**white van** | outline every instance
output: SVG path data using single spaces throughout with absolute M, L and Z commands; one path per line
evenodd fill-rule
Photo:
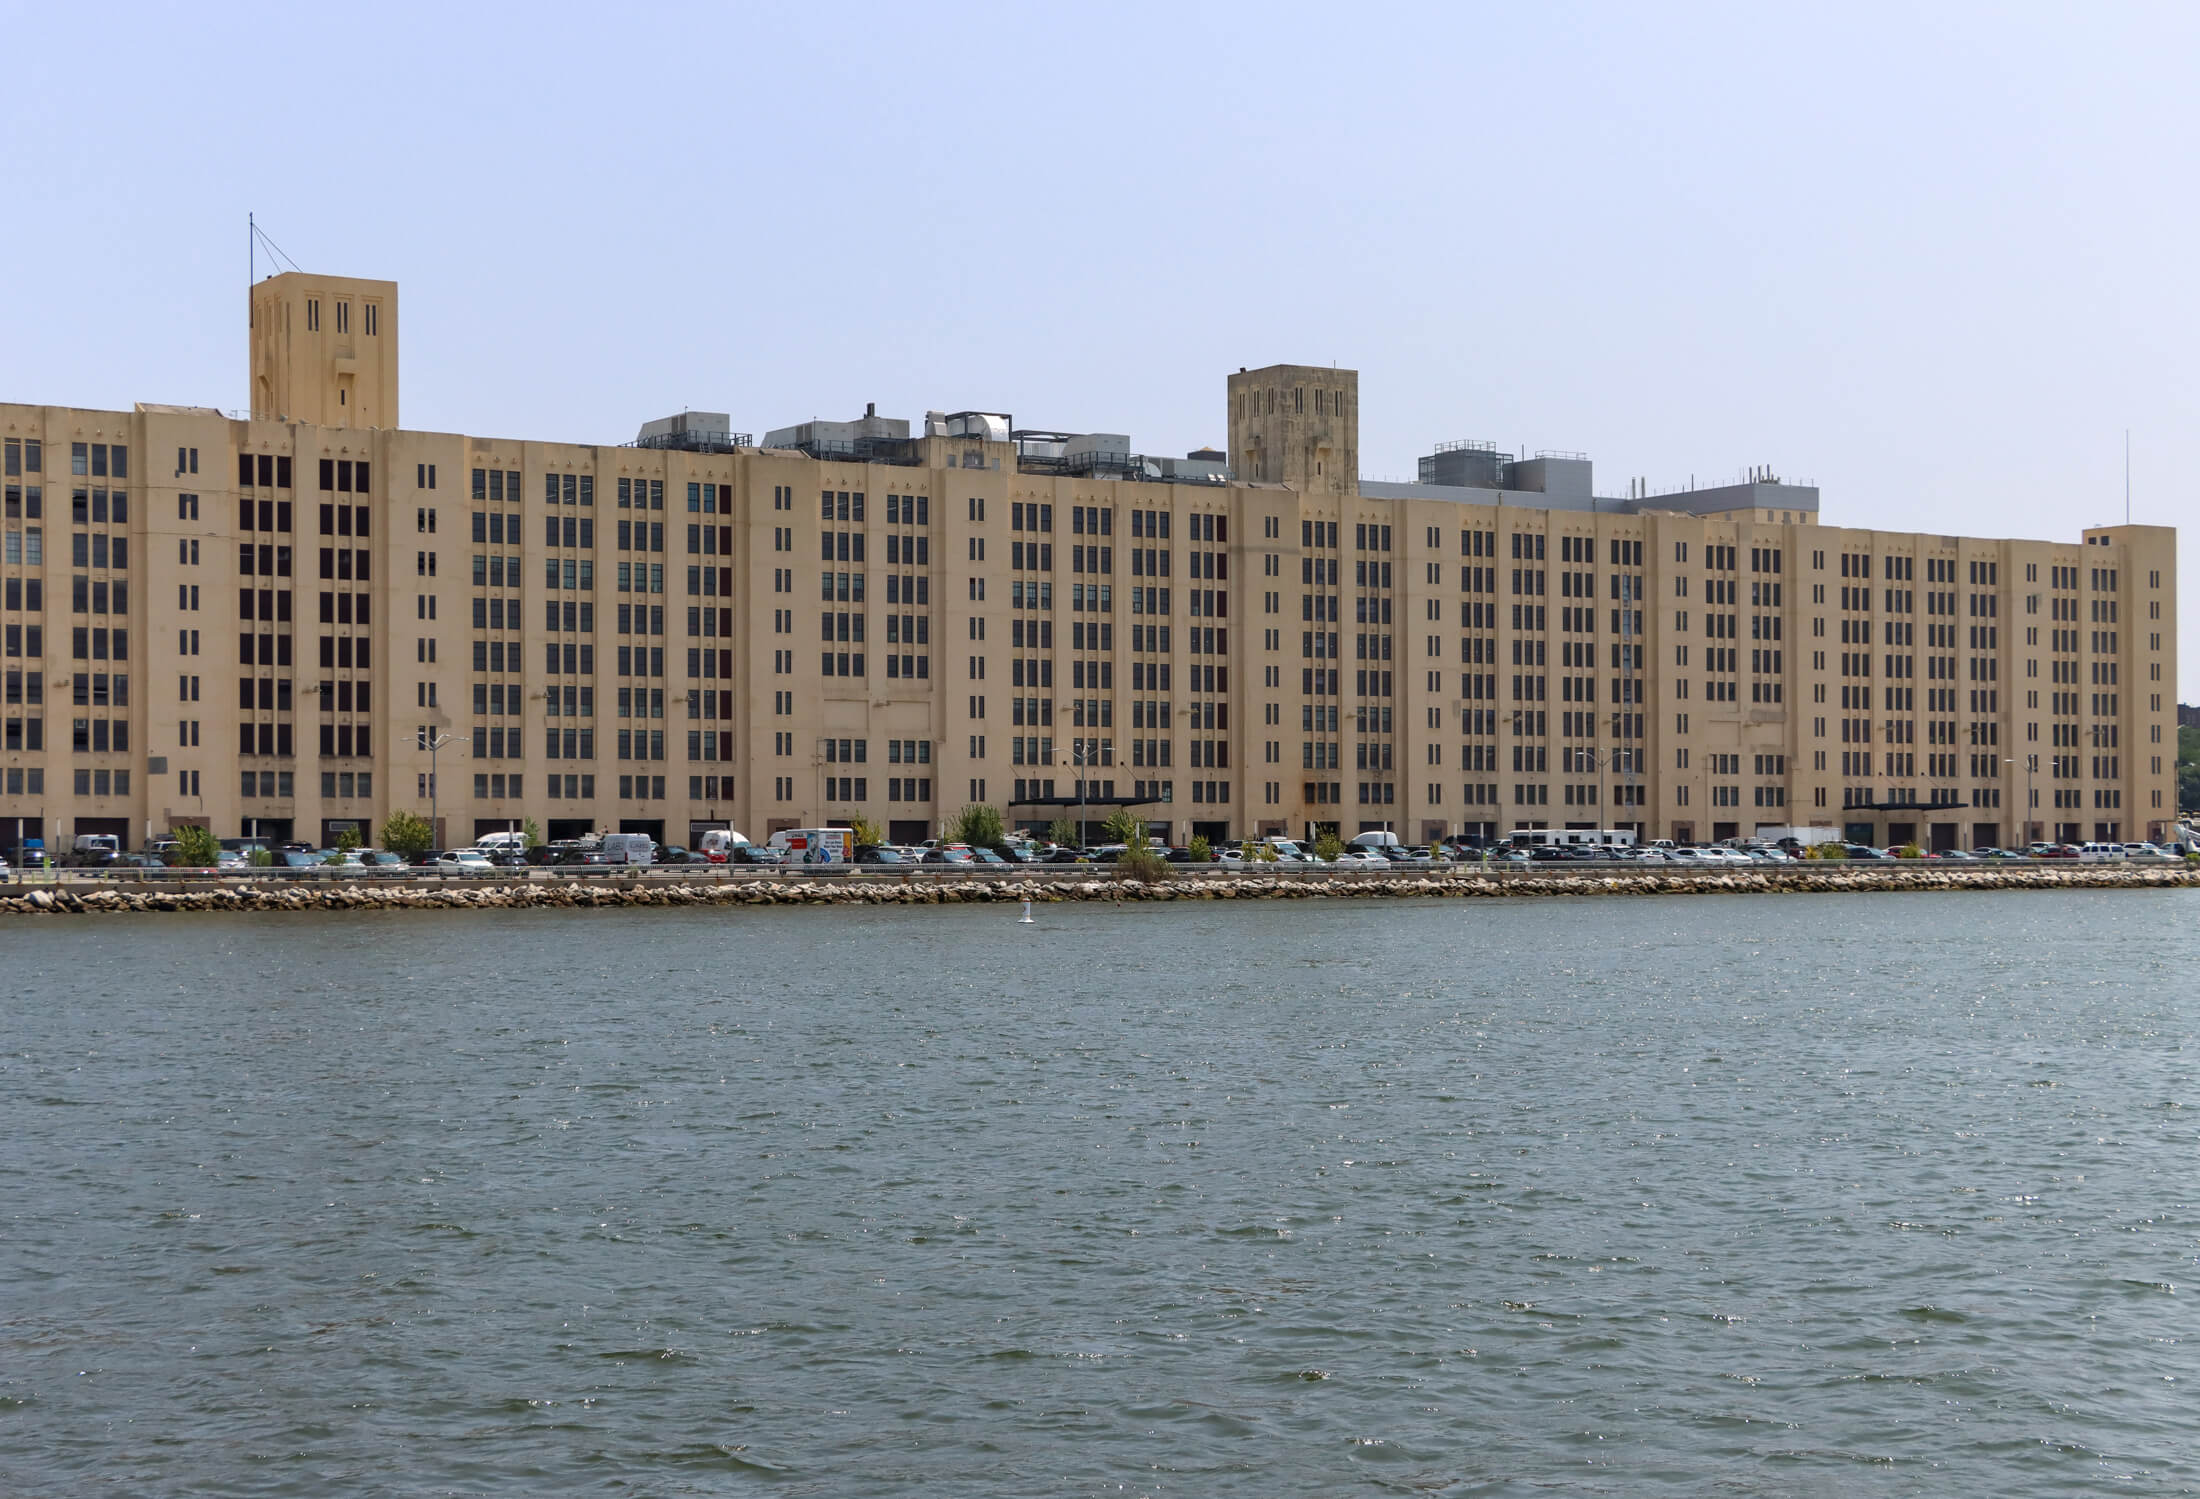
M 790 864 L 844 863 L 849 859 L 848 830 L 843 828 L 814 829 L 785 829 L 771 834 L 769 847 L 781 852 L 783 862 Z
M 728 863 L 734 848 L 752 846 L 744 834 L 736 830 L 715 828 L 703 830 L 698 850 L 709 863 Z
M 475 846 L 485 852 L 504 851 L 520 852 L 526 847 L 526 836 L 523 832 L 504 831 L 485 834 L 477 838 Z
M 648 835 L 632 833 L 611 833 L 603 835 L 600 847 L 606 864 L 648 865 L 653 862 L 656 845 Z
M 2127 856 L 2122 843 L 2088 842 L 2080 846 L 2078 860 L 2085 863 L 2124 862 Z

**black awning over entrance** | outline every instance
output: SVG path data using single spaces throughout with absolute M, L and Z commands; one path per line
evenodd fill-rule
M 1091 796 L 1085 797 L 1062 796 L 1049 798 L 1029 798 L 1012 800 L 1006 804 L 1010 807 L 1060 807 L 1067 808 L 1108 806 L 1125 807 L 1149 805 L 1154 801 L 1150 798 Z

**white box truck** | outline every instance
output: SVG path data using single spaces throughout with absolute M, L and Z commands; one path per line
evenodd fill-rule
M 773 833 L 768 846 L 781 852 L 783 862 L 791 865 L 844 863 L 849 859 L 848 830 L 841 828 L 814 829 L 786 829 Z

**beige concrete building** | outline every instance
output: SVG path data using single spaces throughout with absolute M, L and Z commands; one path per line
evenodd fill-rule
M 1418 484 L 1360 481 L 1354 372 L 1280 365 L 1228 378 L 1228 452 L 1152 458 L 1118 434 L 1028 431 L 997 412 L 811 423 L 754 438 L 706 412 L 650 423 L 632 446 L 606 447 L 401 429 L 395 284 L 288 273 L 251 289 L 251 415 L 147 404 L 126 412 L 0 404 L 6 514 L 0 568 L 0 847 L 100 830 L 136 843 L 179 824 L 318 843 L 431 804 L 447 843 L 536 820 L 549 836 L 625 828 L 684 843 L 711 825 L 766 832 L 866 815 L 903 840 L 931 834 L 965 802 L 992 802 L 1026 825 L 1133 805 L 1171 838 L 1392 827 L 1407 839 L 1577 825 L 1699 840 L 1804 824 L 1943 845 L 2165 835 L 2173 818 L 2174 532 L 2154 527 L 2096 527 L 2064 542 L 1877 532 L 1823 524 L 1815 490 L 1759 474 L 1720 489 L 1597 497 L 1586 458 L 1449 443 L 1422 460 Z

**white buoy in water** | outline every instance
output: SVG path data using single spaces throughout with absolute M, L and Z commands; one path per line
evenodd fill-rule
M 1032 924 L 1034 919 L 1031 913 L 1031 902 L 1027 897 L 1023 903 L 1023 913 L 1018 924 Z

